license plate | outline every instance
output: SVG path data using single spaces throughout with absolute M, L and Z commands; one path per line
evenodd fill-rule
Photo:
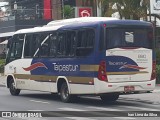
M 125 86 L 124 89 L 125 92 L 130 92 L 135 90 L 135 87 L 133 86 Z

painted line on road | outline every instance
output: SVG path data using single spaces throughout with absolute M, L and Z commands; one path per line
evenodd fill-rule
M 142 107 L 130 106 L 124 106 L 118 105 L 118 107 L 126 108 L 139 110 L 152 111 L 160 111 L 158 109 L 146 108 Z
M 35 111 L 33 112 L 39 111 L 37 112 L 42 111 L 46 111 L 44 110 L 26 110 L 29 111 Z
M 36 118 L 32 117 L 25 117 L 27 118 L 23 117 L 18 118 L 20 119 L 15 119 L 16 120 L 48 120 L 44 118 L 42 118 L 34 117 Z M 13 120 L 14 120 L 14 119 L 10 119 Z M 8 118 L 7 120 L 9 120 Z M 0 118 L 0 120 L 1 120 L 1 119 Z M 6 119 L 5 118 L 5 120 L 6 120 Z
M 137 118 L 131 117 L 113 117 L 113 118 L 125 120 L 132 120 Z
M 92 107 L 86 107 L 88 108 L 101 110 L 106 111 L 127 111 L 125 110 L 118 109 L 108 108 L 100 107 L 96 107 L 90 106 Z M 125 120 L 135 119 L 137 118 L 131 117 L 112 117 L 115 118 Z
M 64 117 L 64 118 L 76 120 L 97 120 L 95 119 L 89 118 L 81 117 Z
M 152 93 L 155 93 L 160 92 L 160 90 L 153 90 Z
M 77 109 L 73 108 L 69 108 L 65 107 L 67 108 L 57 108 L 59 109 L 69 111 L 86 111 L 88 110 Z
M 88 106 L 90 107 L 86 107 L 92 109 L 94 111 L 93 109 L 95 109 L 107 111 L 126 111 L 124 110 L 117 109 L 109 108 L 100 107 Z
M 31 102 L 42 103 L 47 104 L 51 104 L 48 102 L 40 101 L 34 100 L 30 100 Z
M 126 111 L 126 110 L 112 109 L 111 108 L 97 107 L 90 106 L 85 108 L 89 108 L 93 110 L 89 113 L 91 113 L 95 115 L 97 114 L 99 116 L 101 114 L 102 114 L 103 117 L 103 113 L 97 113 L 96 114 L 95 110 L 92 109 L 96 109 L 104 111 Z M 84 117 L 83 117 L 65 117 L 65 118 L 77 120 L 95 120 L 91 118 L 89 118 L 84 119 Z M 71 111 L 90 111 L 88 110 L 76 109 L 72 108 L 57 108 L 59 109 Z M 131 117 L 113 117 L 113 118 L 125 120 L 132 120 L 137 118 Z

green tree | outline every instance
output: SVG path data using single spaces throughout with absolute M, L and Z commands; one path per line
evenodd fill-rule
M 143 17 L 145 19 L 147 19 L 147 9 L 149 9 L 149 2 L 151 1 L 147 0 L 100 0 L 98 1 L 102 3 L 102 7 L 104 14 L 103 12 L 104 16 L 105 16 L 109 15 L 115 12 L 119 12 L 119 13 L 121 20 L 124 16 L 125 19 L 134 19 L 138 20 Z M 112 9 L 113 5 L 116 6 L 117 9 Z
M 74 8 L 69 5 L 65 5 L 63 9 L 64 20 L 65 19 L 66 19 L 74 17 L 73 15 L 74 9 Z

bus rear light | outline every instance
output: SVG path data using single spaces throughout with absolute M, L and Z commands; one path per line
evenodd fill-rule
M 151 84 L 147 84 L 147 86 L 151 86 Z
M 153 80 L 156 79 L 156 61 L 153 61 L 152 66 L 152 70 L 151 79 L 149 80 Z
M 108 81 L 106 73 L 106 62 L 105 61 L 101 61 L 99 66 L 98 75 L 98 79 L 104 81 Z

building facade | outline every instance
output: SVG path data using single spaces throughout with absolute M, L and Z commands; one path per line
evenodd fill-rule
M 81 17 L 86 16 L 89 14 L 89 16 L 97 16 L 97 12 L 96 11 L 97 7 L 96 6 L 96 1 L 98 0 L 1 0 L 0 2 L 5 2 L 8 4 L 2 5 L 0 4 L 0 42 L 2 42 L 8 38 L 8 37 L 12 36 L 14 32 L 20 29 L 30 28 L 32 27 L 41 26 L 47 24 L 49 21 L 54 20 L 64 19 L 65 17 L 65 6 L 68 5 L 73 9 L 72 14 L 73 15 L 69 17 Z M 79 16 L 77 15 L 81 15 L 78 11 L 80 8 L 82 13 L 83 11 L 83 16 Z M 85 12 L 88 10 L 90 12 Z
M 41 26 L 46 24 L 50 21 L 52 20 L 52 15 L 51 0 L 5 0 L 9 3 L 6 5 L 1 5 L 0 14 L 0 42 L 4 41 L 8 37 L 12 36 L 14 32 L 20 29 L 30 28 L 32 27 Z

